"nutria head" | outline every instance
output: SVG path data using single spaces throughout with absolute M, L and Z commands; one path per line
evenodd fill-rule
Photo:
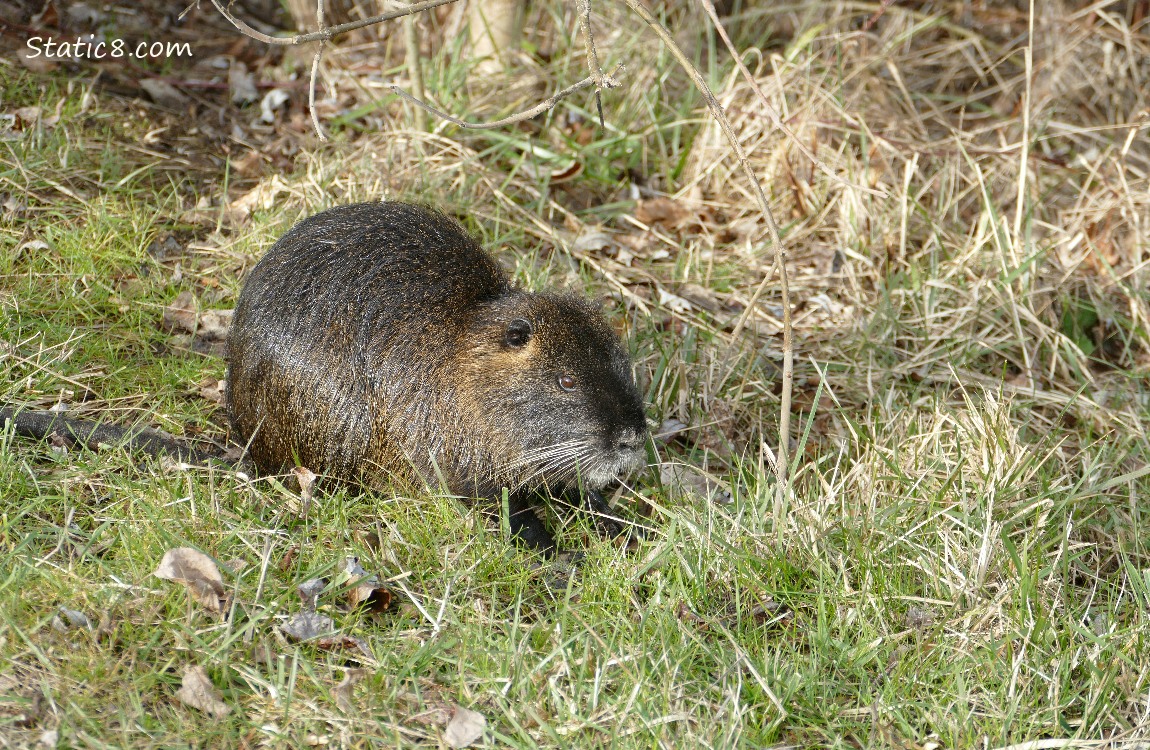
M 514 489 L 537 486 L 565 487 L 578 483 L 595 490 L 645 465 L 646 418 L 629 356 L 600 312 L 585 300 L 574 296 L 512 292 L 479 306 L 461 341 L 459 401 L 475 424 L 498 436 L 487 448 L 496 459 L 487 467 L 473 467 Z

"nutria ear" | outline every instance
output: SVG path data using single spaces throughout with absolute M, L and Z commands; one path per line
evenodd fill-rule
M 517 348 L 525 346 L 528 342 L 533 332 L 533 330 L 530 322 L 521 318 L 516 318 L 509 323 L 504 336 L 504 342 L 506 346 Z

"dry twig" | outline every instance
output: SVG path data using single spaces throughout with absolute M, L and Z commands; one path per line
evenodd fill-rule
M 580 90 L 597 84 L 594 76 L 589 76 L 574 84 L 561 90 L 532 108 L 498 120 L 484 123 L 471 123 L 437 109 L 405 92 L 396 85 L 390 87 L 395 94 L 426 111 L 465 129 L 490 129 L 503 127 L 533 118 L 551 109 L 560 101 Z M 620 63 L 612 72 L 612 77 L 625 69 Z

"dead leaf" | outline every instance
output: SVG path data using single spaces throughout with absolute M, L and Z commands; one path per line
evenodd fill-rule
M 464 748 L 473 744 L 482 737 L 487 722 L 483 715 L 457 705 L 444 733 L 444 741 L 452 748 Z
M 354 705 L 352 701 L 354 686 L 363 680 L 368 674 L 368 670 L 360 668 L 346 670 L 344 678 L 331 690 L 337 707 L 342 713 L 349 714 L 354 712 Z
M 230 604 L 230 597 L 217 567 L 213 560 L 203 553 L 191 548 L 176 548 L 167 551 L 153 575 L 159 578 L 184 584 L 192 598 L 211 611 L 221 614 L 227 612 Z
M 294 563 L 296 557 L 300 551 L 301 545 L 297 544 L 293 544 L 286 550 L 284 555 L 279 564 L 280 570 L 287 571 Z
M 286 623 L 280 626 L 280 630 L 293 642 L 300 642 L 309 640 L 333 633 L 335 629 L 335 624 L 332 618 L 317 613 L 313 611 L 302 611 L 294 616 Z
M 243 62 L 234 59 L 229 67 L 228 83 L 231 100 L 237 106 L 247 105 L 260 98 L 255 84 L 254 77 Z
M 712 313 L 718 312 L 723 306 L 712 291 L 700 285 L 691 283 L 682 283 L 677 290 L 677 294 L 684 299 L 698 308 L 705 310 Z
M 303 602 L 303 605 L 306 610 L 314 611 L 317 606 L 319 596 L 326 587 L 328 583 L 325 578 L 314 578 L 301 583 L 297 588 L 297 592 Z
M 27 106 L 25 107 L 17 108 L 14 113 L 17 122 L 23 128 L 27 128 L 35 125 L 40 120 L 42 111 L 41 107 L 37 106 Z
M 346 597 L 349 604 L 354 607 L 362 607 L 373 613 L 381 613 L 387 610 L 392 600 L 392 593 L 382 585 L 376 576 L 369 574 L 359 564 L 358 558 L 353 556 L 346 559 L 343 573 L 346 577 L 347 592 Z
M 17 52 L 17 57 L 23 66 L 34 73 L 46 73 L 56 69 L 57 63 L 45 55 L 42 49 L 33 50 L 26 47 L 21 47 Z
M 89 619 L 83 612 L 69 609 L 63 606 L 59 606 L 57 615 L 53 617 L 52 623 L 52 627 L 60 632 L 65 632 L 70 629 L 75 628 L 80 628 L 92 630 L 92 625 Z
M 599 231 L 585 231 L 576 238 L 571 245 L 571 249 L 577 253 L 581 253 L 602 251 L 610 247 L 614 244 L 613 238 L 609 234 Z
M 693 494 L 720 505 L 724 505 L 733 502 L 733 496 L 731 490 L 722 482 L 713 476 L 695 467 L 668 462 L 659 465 L 660 483 L 672 487 L 685 494 Z
M 41 252 L 51 250 L 51 246 L 46 242 L 42 240 L 30 240 L 30 241 L 23 243 L 17 247 L 17 253 Z
M 143 79 L 139 81 L 139 86 L 155 103 L 168 108 L 180 110 L 190 102 L 189 98 L 172 85 L 160 79 Z
M 287 183 L 276 173 L 269 178 L 262 181 L 242 196 L 231 203 L 228 208 L 227 216 L 230 221 L 236 222 L 248 218 L 254 210 L 267 210 L 273 207 L 278 194 L 289 189 Z
M 634 214 L 636 219 L 648 226 L 661 225 L 672 228 L 678 226 L 688 215 L 688 211 L 677 201 L 663 196 L 650 199 L 642 199 L 638 201 Z
M 681 314 L 690 312 L 692 309 L 692 304 L 684 298 L 669 292 L 661 287 L 657 288 L 659 305 L 665 307 L 670 310 Z
M 182 331 L 193 334 L 200 340 L 208 342 L 221 342 L 226 340 L 234 310 L 209 310 L 199 311 L 197 302 L 193 293 L 189 291 L 184 291 L 178 295 L 171 305 L 164 309 L 163 322 L 167 329 L 173 331 Z
M 70 24 L 78 26 L 83 26 L 85 25 L 94 27 L 104 20 L 105 14 L 100 11 L 93 8 L 82 2 L 77 2 L 68 4 L 65 10 L 65 14 Z
M 183 703 L 206 713 L 216 718 L 224 718 L 229 715 L 231 708 L 222 702 L 222 697 L 211 682 L 204 668 L 199 665 L 192 665 L 185 669 L 182 686 L 176 693 L 176 697 Z
M 226 387 L 226 380 L 208 377 L 201 381 L 199 385 L 199 395 L 204 399 L 214 403 L 221 404 L 225 399 Z
M 276 119 L 275 112 L 288 102 L 290 98 L 289 94 L 285 90 L 276 88 L 268 91 L 262 99 L 260 105 L 261 113 L 260 120 L 268 124 L 274 123 Z
M 690 429 L 688 425 L 677 419 L 671 418 L 664 421 L 659 427 L 654 436 L 655 441 L 663 444 L 668 443 L 676 437 Z
M 325 651 L 340 651 L 347 650 L 358 651 L 367 661 L 374 662 L 375 658 L 366 642 L 361 638 L 344 634 L 337 634 L 333 635 L 322 636 L 312 641 L 316 648 Z
M 300 498 L 302 506 L 302 514 L 306 516 L 310 510 L 313 498 L 313 488 L 317 477 L 314 472 L 303 466 L 297 466 L 292 469 L 293 474 L 295 475 L 300 487 Z

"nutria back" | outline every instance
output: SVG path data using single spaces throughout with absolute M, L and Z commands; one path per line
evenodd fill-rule
M 500 267 L 457 223 L 436 212 L 404 203 L 368 203 L 333 208 L 300 222 L 275 244 L 244 281 L 228 341 L 228 408 L 237 436 L 261 471 L 276 472 L 297 464 L 336 478 L 382 487 L 394 478 L 446 482 L 452 493 L 498 500 L 505 488 L 524 506 L 527 494 L 543 488 L 562 493 L 579 486 L 593 491 L 643 464 L 646 421 L 628 356 L 602 315 L 585 300 L 571 295 L 528 292 L 514 287 Z

